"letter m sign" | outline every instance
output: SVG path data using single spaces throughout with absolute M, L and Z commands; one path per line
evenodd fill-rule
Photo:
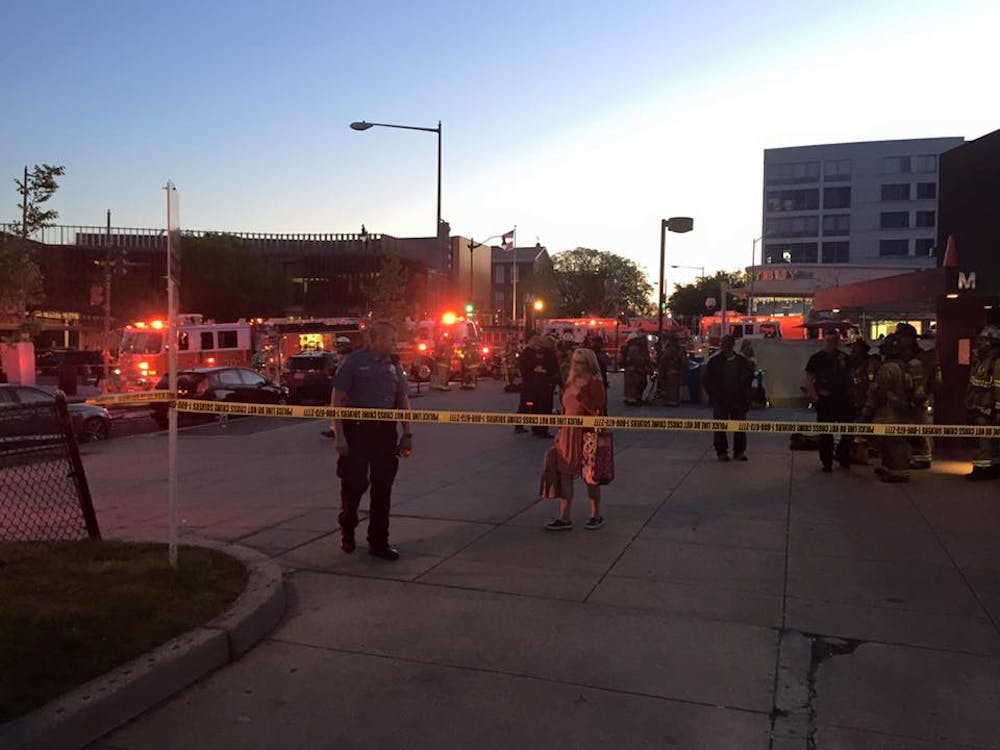
M 958 274 L 957 288 L 960 290 L 976 290 L 976 272 L 973 271 L 968 273 L 960 272 Z

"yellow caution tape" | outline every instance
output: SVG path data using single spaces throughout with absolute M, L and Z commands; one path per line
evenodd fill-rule
M 86 399 L 86 403 L 103 405 L 112 404 L 118 405 L 132 403 L 145 403 L 165 401 L 170 401 L 174 396 L 173 392 L 168 390 L 151 390 L 149 391 L 141 391 L 107 394 Z
M 533 414 L 428 410 L 412 410 L 235 403 L 178 399 L 170 403 L 178 412 L 210 414 L 293 418 L 420 422 L 424 423 L 503 426 L 574 427 L 613 429 L 692 432 L 735 431 L 770 434 L 822 434 L 876 436 L 979 437 L 1000 438 L 1000 426 L 840 423 L 784 421 L 732 420 L 635 417 L 544 415 Z

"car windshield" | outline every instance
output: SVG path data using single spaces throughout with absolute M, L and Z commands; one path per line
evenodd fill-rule
M 120 353 L 145 354 L 160 354 L 163 343 L 163 334 L 155 331 L 137 331 L 129 330 L 124 333 Z

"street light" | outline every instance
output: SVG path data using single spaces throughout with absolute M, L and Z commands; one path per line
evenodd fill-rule
M 442 128 L 440 119 L 436 128 L 382 123 L 375 123 L 364 121 L 357 121 L 350 123 L 350 128 L 356 131 L 365 131 L 373 127 L 383 127 L 437 133 L 437 179 L 436 214 L 435 230 L 433 235 L 437 242 L 440 251 L 441 203 L 442 163 Z M 444 253 L 440 253 L 439 264 L 444 257 Z
M 770 233 L 765 231 L 760 237 L 753 239 L 750 272 L 750 283 L 748 291 L 747 311 L 751 316 L 753 313 L 753 302 L 754 296 L 755 274 L 754 269 L 756 261 L 756 244 L 768 237 Z
M 705 266 L 675 265 L 671 265 L 670 268 L 675 269 L 680 269 L 699 270 L 700 274 L 699 278 L 705 278 Z
M 677 233 L 685 233 L 693 230 L 693 219 L 689 217 L 673 217 L 669 219 L 661 219 L 660 251 L 659 297 L 658 302 L 658 341 L 662 341 L 663 321 L 664 286 L 665 266 L 665 235 L 668 230 Z

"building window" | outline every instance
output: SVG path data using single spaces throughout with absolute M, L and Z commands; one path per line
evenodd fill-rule
M 882 161 L 882 170 L 883 174 L 906 174 L 911 172 L 911 158 L 908 156 L 894 156 L 892 157 L 884 157 Z
M 494 292 L 494 308 L 498 310 L 502 310 L 506 307 L 505 298 L 505 294 L 502 292 Z
M 851 187 L 835 187 L 833 188 L 824 188 L 824 194 L 823 201 L 825 209 L 838 209 L 849 208 L 851 204 Z
M 802 190 L 788 190 L 768 191 L 767 196 L 767 212 L 814 210 L 818 209 L 819 193 L 818 189 L 806 189 Z
M 850 214 L 835 214 L 833 215 L 825 215 L 823 218 L 823 236 L 842 236 L 850 234 Z
M 936 183 L 917 183 L 917 199 L 936 199 L 937 195 L 937 187 Z
M 769 164 L 767 170 L 767 184 L 772 185 L 806 183 L 819 181 L 820 169 L 820 161 L 806 162 L 780 164 Z
M 879 256 L 907 256 L 909 251 L 909 239 L 891 239 L 889 240 L 880 240 L 879 247 Z
M 765 250 L 765 263 L 816 263 L 818 258 L 817 243 L 774 243 L 768 245 Z
M 881 229 L 896 229 L 909 227 L 909 211 L 895 211 L 893 212 L 882 212 L 880 222 Z
M 822 263 L 849 263 L 849 242 L 845 241 L 836 241 L 834 242 L 824 242 L 822 245 Z
M 840 181 L 849 180 L 851 176 L 851 160 L 847 159 L 829 160 L 824 163 L 824 181 Z
M 506 266 L 502 265 L 496 265 L 494 268 L 494 283 L 504 283 L 506 276 Z
M 923 239 L 916 239 L 915 242 L 914 252 L 915 256 L 922 257 L 933 256 L 935 249 L 935 240 L 930 238 Z
M 936 223 L 936 212 L 932 210 L 928 211 L 917 211 L 915 218 L 917 227 L 934 227 Z
M 818 216 L 783 217 L 767 218 L 766 223 L 766 232 L 767 236 L 775 238 L 802 237 L 815 237 L 818 233 Z
M 218 349 L 234 349 L 238 348 L 238 334 L 236 330 L 218 331 Z
M 936 155 L 921 155 L 914 158 L 914 171 L 920 173 L 935 173 L 937 170 L 937 159 Z
M 910 201 L 911 187 L 909 183 L 903 183 L 901 184 L 883 184 L 881 187 L 881 201 Z

